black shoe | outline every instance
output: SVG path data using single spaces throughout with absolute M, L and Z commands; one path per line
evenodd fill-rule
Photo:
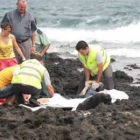
M 41 105 L 38 103 L 36 99 L 30 99 L 29 101 L 29 105 L 32 107 L 36 107 Z

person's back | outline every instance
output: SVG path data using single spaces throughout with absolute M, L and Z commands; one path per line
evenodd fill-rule
M 15 70 L 19 65 L 17 65 L 10 67 L 6 68 L 1 71 L 0 72 L 0 88 L 4 88 L 2 87 L 9 85 L 11 82 L 13 75 L 13 74 Z
M 9 100 L 8 97 L 12 96 L 13 94 L 12 88 L 13 86 L 11 85 L 11 81 L 14 74 L 14 73 L 19 66 L 20 65 L 16 65 L 14 66 L 13 66 L 6 68 L 1 71 L 0 72 L 0 104 L 2 104 L 6 101 L 6 97 L 8 99 L 9 101 L 6 103 L 10 103 L 11 105 L 12 101 L 11 103 L 12 99 L 10 102 L 10 97 Z
M 35 59 L 31 59 L 26 61 L 21 64 L 20 65 L 20 69 L 19 74 L 13 77 L 12 82 L 13 84 L 17 84 L 15 83 L 20 84 L 29 85 L 35 87 L 39 89 L 41 88 L 41 81 L 43 77 L 45 69 L 43 65 L 41 65 L 41 63 Z

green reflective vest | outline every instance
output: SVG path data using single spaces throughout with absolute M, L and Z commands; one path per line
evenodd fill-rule
M 45 68 L 40 62 L 35 59 L 29 59 L 31 60 L 27 60 L 21 64 L 20 65 L 20 71 L 18 75 L 13 76 L 12 82 L 10 83 L 17 84 L 22 84 L 29 85 L 35 87 L 39 89 L 41 89 L 41 81 L 43 77 L 45 69 Z
M 103 57 L 103 70 L 105 70 L 108 66 L 110 63 L 110 58 L 106 53 L 103 48 L 98 45 L 89 45 L 89 52 L 87 58 L 82 54 L 79 52 L 78 55 L 79 58 L 85 67 L 90 70 L 92 76 L 93 76 L 97 75 L 98 71 L 98 67 L 97 65 L 96 58 L 97 52 L 102 51 Z

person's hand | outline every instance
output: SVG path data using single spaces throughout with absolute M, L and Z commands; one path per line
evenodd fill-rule
M 23 63 L 26 59 L 24 56 L 22 59 L 22 61 Z
M 98 88 L 99 88 L 100 83 L 95 82 L 95 83 L 92 84 L 92 88 L 96 90 Z
M 29 98 L 30 100 L 31 96 L 30 94 L 28 95 L 25 94 L 24 99 L 26 103 L 29 103 Z
M 37 54 L 40 55 L 42 57 L 43 56 L 42 53 Z
M 31 52 L 34 53 L 36 52 L 36 47 L 34 46 L 32 46 Z

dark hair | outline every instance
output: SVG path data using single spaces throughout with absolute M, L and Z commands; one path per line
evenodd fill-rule
M 12 31 L 12 25 L 8 22 L 3 22 L 5 23 L 1 23 L 1 28 L 5 30 L 8 28 L 11 28 Z
M 37 54 L 31 53 L 31 59 L 37 59 L 35 60 L 42 61 L 43 60 L 42 56 L 41 56 Z
M 87 46 L 88 48 L 88 44 L 84 41 L 79 41 L 76 46 L 76 50 L 79 51 L 81 49 L 85 50 L 86 48 Z
M 37 20 L 38 19 L 34 18 L 35 23 L 37 26 Z

